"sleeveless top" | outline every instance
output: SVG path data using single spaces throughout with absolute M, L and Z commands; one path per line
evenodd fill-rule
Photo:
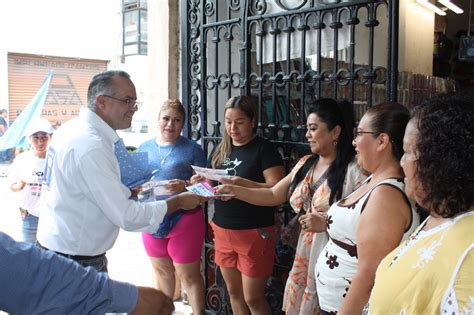
M 474 210 L 468 212 L 461 214 L 429 230 L 422 230 L 427 220 L 403 243 L 384 258 L 378 267 L 374 285 L 369 302 L 369 314 L 474 314 Z
M 389 178 L 382 181 L 368 191 L 355 202 L 348 205 L 341 205 L 341 202 L 333 204 L 328 211 L 327 220 L 327 231 L 329 235 L 329 240 L 326 246 L 319 256 L 315 270 L 317 292 L 321 309 L 329 312 L 338 311 L 349 289 L 352 279 L 356 272 L 358 264 L 356 230 L 359 219 L 373 190 L 380 185 L 389 185 L 398 189 L 404 196 L 411 209 L 411 223 L 404 233 L 403 239 L 406 239 L 415 229 L 419 224 L 419 217 L 404 191 L 404 184 L 401 179 Z M 366 181 L 371 181 L 372 175 Z

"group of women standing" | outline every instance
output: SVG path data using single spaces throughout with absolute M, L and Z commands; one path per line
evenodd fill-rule
M 421 278 L 418 286 L 413 286 L 418 292 L 404 292 L 408 301 L 390 297 L 399 293 L 387 288 L 397 273 L 393 272 L 396 268 L 410 268 L 400 261 L 416 249 L 422 238 L 425 245 L 436 236 L 449 238 L 450 243 L 462 234 L 442 232 L 462 223 L 462 228 L 472 227 L 472 200 L 473 192 L 472 171 L 462 167 L 441 173 L 458 189 L 465 189 L 462 199 L 454 200 L 455 189 L 442 189 L 432 184 L 434 168 L 425 164 L 434 163 L 432 149 L 438 152 L 436 166 L 440 170 L 447 167 L 441 156 L 447 146 L 461 145 L 461 141 L 467 141 L 468 146 L 465 151 L 458 150 L 448 156 L 462 165 L 473 159 L 472 127 L 464 123 L 456 125 L 460 132 L 453 141 L 442 135 L 428 147 L 423 144 L 430 131 L 447 132 L 450 127 L 437 128 L 430 125 L 435 101 L 428 101 L 409 123 L 410 117 L 408 110 L 401 105 L 393 103 L 380 104 L 368 109 L 355 129 L 351 104 L 327 99 L 318 100 L 308 110 L 306 135 L 312 154 L 303 157 L 286 177 L 280 156 L 268 141 L 255 135 L 256 109 L 251 97 L 240 96 L 229 99 L 224 112 L 225 130 L 223 139 L 213 152 L 207 166 L 227 170 L 231 177 L 221 179 L 215 192 L 229 196 L 215 201 L 215 213 L 211 223 L 215 238 L 215 262 L 221 269 L 229 293 L 233 314 L 272 314 L 264 294 L 267 279 L 272 272 L 275 244 L 274 210 L 276 206 L 288 201 L 297 214 L 301 227 L 294 261 L 284 292 L 283 310 L 288 314 L 338 314 L 361 313 L 365 307 L 374 314 L 397 309 L 419 313 L 427 309 L 440 310 L 441 301 L 415 300 L 414 296 L 429 294 L 423 286 L 429 277 Z M 459 306 L 468 306 L 469 296 L 474 296 L 474 285 L 466 282 L 469 275 L 466 268 L 473 265 L 473 239 L 471 235 L 455 250 L 448 246 L 437 245 L 460 258 L 452 263 L 446 279 L 458 274 L 462 277 L 460 287 L 455 280 L 451 281 L 452 290 L 449 299 L 459 299 Z M 451 96 L 438 103 L 436 117 L 449 112 L 453 121 L 444 120 L 448 126 L 454 123 L 453 109 L 457 103 L 465 103 L 455 113 L 468 115 L 472 124 L 472 100 Z M 419 230 L 419 214 L 415 209 L 414 201 L 428 210 L 430 215 Z M 197 301 L 203 297 L 203 289 L 189 299 L 196 315 L 205 307 Z M 409 277 L 400 277 L 398 289 L 402 291 Z M 185 189 L 185 181 L 178 183 L 175 193 Z M 195 175 L 191 179 L 192 184 L 205 179 Z M 446 291 L 444 287 L 438 287 L 436 292 L 440 295 Z M 168 252 L 175 267 L 183 263 L 175 260 Z M 195 257 L 194 265 L 199 265 L 199 257 Z M 202 237 L 197 247 L 202 251 Z M 422 265 L 428 264 L 430 257 L 426 258 Z

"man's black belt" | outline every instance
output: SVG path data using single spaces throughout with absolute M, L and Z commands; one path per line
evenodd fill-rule
M 70 259 L 78 261 L 79 260 L 91 260 L 103 257 L 104 255 L 105 257 L 105 253 L 93 256 L 74 255 L 72 255 L 63 253 L 55 251 L 53 251 L 43 246 L 37 241 L 37 244 L 40 248 L 51 251 L 57 254 Z

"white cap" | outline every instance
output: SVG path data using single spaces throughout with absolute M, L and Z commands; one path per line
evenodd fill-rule
M 25 133 L 27 136 L 31 136 L 36 133 L 39 132 L 43 132 L 48 134 L 52 134 L 53 133 L 53 129 L 51 124 L 48 120 L 41 118 L 31 121 L 26 129 Z

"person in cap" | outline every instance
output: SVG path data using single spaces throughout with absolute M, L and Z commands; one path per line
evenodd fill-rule
M 12 164 L 9 175 L 11 191 L 15 192 L 18 198 L 18 205 L 22 220 L 22 238 L 24 242 L 35 243 L 38 224 L 40 198 L 44 173 L 46 152 L 52 135 L 53 129 L 49 121 L 40 117 L 39 119 L 32 121 L 26 129 L 26 135 L 29 139 L 31 144 L 32 150 L 25 151 L 17 156 Z

